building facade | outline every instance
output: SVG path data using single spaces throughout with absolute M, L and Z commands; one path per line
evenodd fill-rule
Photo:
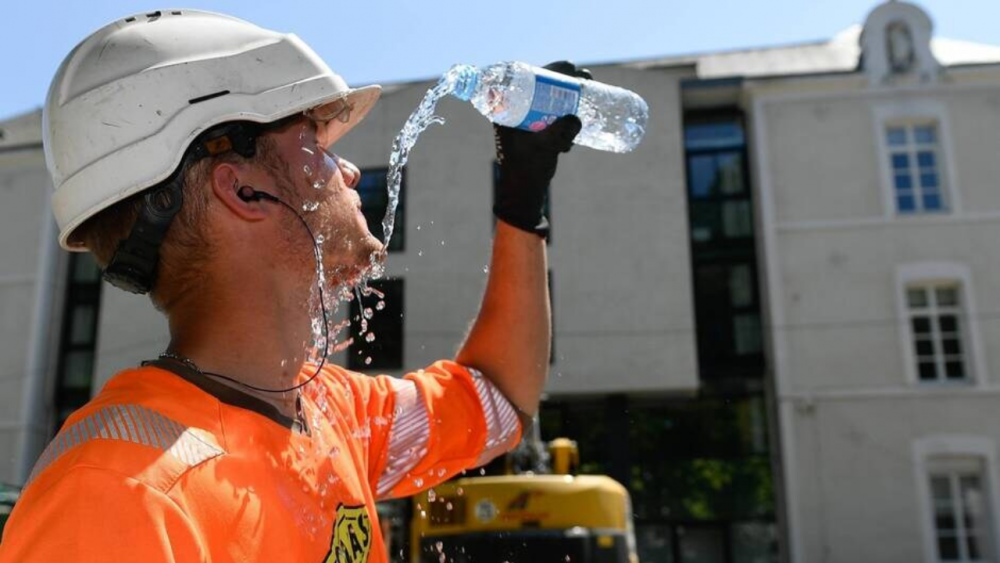
M 595 79 L 634 90 L 650 103 L 650 124 L 644 143 L 630 155 L 615 155 L 579 148 L 564 156 L 550 197 L 550 282 L 555 329 L 550 380 L 540 419 L 544 439 L 567 436 L 579 442 L 583 471 L 612 475 L 632 492 L 640 557 L 645 562 L 994 561 L 1000 559 L 999 431 L 990 425 L 1000 389 L 989 367 L 1000 362 L 998 310 L 989 291 L 1000 279 L 1000 253 L 991 242 L 1000 236 L 1000 195 L 991 182 L 1000 175 L 1000 49 L 932 37 L 931 19 L 920 8 L 900 1 L 877 5 L 862 25 L 811 44 L 591 66 Z M 20 484 L 59 423 L 117 371 L 162 353 L 168 339 L 165 322 L 144 299 L 103 286 L 92 260 L 58 250 L 47 202 L 51 189 L 41 152 L 39 111 L 0 122 L 0 342 L 0 481 Z M 475 314 L 484 285 L 494 222 L 490 213 L 495 169 L 491 126 L 467 104 L 447 98 L 438 107 L 448 124 L 425 131 L 405 171 L 386 278 L 371 285 L 385 296 L 342 304 L 335 317 L 358 319 L 371 307 L 374 342 L 359 338 L 335 360 L 360 371 L 399 374 L 453 354 Z M 335 148 L 365 171 L 359 190 L 374 233 L 385 210 L 386 163 L 391 140 L 433 81 L 390 85 L 368 119 Z
M 772 367 L 776 379 L 791 553 L 798 561 L 995 561 L 999 556 L 996 447 L 1000 434 L 992 423 L 997 404 L 998 306 L 993 290 L 1000 279 L 1000 252 L 992 242 L 1000 235 L 997 153 L 1000 143 L 1000 79 L 997 52 L 931 40 L 931 19 L 916 6 L 890 1 L 869 14 L 857 45 L 861 49 L 858 68 L 810 75 L 746 80 L 741 102 L 752 117 L 756 185 L 761 221 Z

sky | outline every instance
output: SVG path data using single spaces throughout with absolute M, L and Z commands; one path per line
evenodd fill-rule
M 300 0 L 185 0 L 179 7 L 227 13 L 268 28 L 297 34 L 315 49 L 350 84 L 389 83 L 438 76 L 454 63 L 487 64 L 505 59 L 539 64 L 565 58 L 584 64 L 822 40 L 855 23 L 862 22 L 877 0 L 460 0 L 366 0 L 353 2 Z M 52 75 L 65 55 L 82 39 L 106 23 L 139 12 L 178 7 L 133 0 L 5 0 L 0 21 L 0 120 L 42 106 Z M 1000 0 L 925 0 L 920 3 L 934 18 L 936 36 L 1000 45 Z

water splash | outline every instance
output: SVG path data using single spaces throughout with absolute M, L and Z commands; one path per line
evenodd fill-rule
M 410 151 L 423 131 L 432 124 L 442 124 L 446 121 L 439 116 L 433 115 L 440 100 L 454 91 L 459 74 L 458 67 L 452 67 L 438 82 L 435 86 L 429 89 L 415 111 L 408 118 L 402 129 L 393 142 L 387 179 L 388 203 L 385 216 L 382 223 L 386 246 L 388 246 L 394 227 L 395 212 L 397 207 L 403 167 L 407 164 Z
M 410 151 L 423 131 L 432 124 L 444 124 L 444 119 L 433 114 L 439 101 L 454 91 L 458 77 L 457 69 L 453 68 L 446 73 L 433 88 L 429 90 L 417 108 L 410 116 L 393 142 L 387 181 L 388 201 L 385 217 L 382 222 L 386 248 L 389 244 L 394 228 L 395 213 L 398 203 L 403 168 L 407 163 Z M 385 262 L 376 252 L 370 256 L 368 268 L 361 278 L 351 285 L 339 282 L 335 286 L 327 281 L 327 276 L 322 263 L 322 253 L 317 249 L 317 277 L 319 285 L 324 286 L 325 304 L 333 317 L 338 312 L 340 304 L 356 298 L 361 311 L 358 334 L 366 336 L 367 342 L 372 342 L 375 335 L 369 332 L 369 322 L 375 314 L 371 307 L 363 307 L 362 296 L 376 295 L 379 300 L 374 307 L 375 311 L 381 311 L 385 309 L 384 294 L 368 285 L 370 281 L 380 279 L 385 273 Z M 324 339 L 319 292 L 314 287 L 310 300 L 312 339 L 307 356 L 307 361 L 318 362 L 324 354 L 334 354 L 342 351 L 353 345 L 353 339 L 339 340 L 340 334 L 351 326 L 350 319 L 333 326 L 328 339 Z M 304 212 L 313 212 L 319 208 L 319 202 L 307 201 L 301 206 Z M 306 165 L 303 170 L 308 179 L 314 179 L 314 171 Z M 322 189 L 325 185 L 319 180 L 312 182 L 313 188 Z M 371 365 L 372 357 L 365 357 L 364 364 Z M 339 280 L 338 272 L 334 271 L 332 276 L 333 280 Z M 300 139 L 305 134 L 301 130 Z M 324 242 L 320 238 L 318 246 Z

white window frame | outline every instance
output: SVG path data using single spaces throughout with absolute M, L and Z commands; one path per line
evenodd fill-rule
M 922 262 L 897 266 L 896 273 L 897 313 L 902 357 L 907 382 L 911 385 L 926 387 L 943 386 L 985 386 L 987 369 L 979 330 L 978 313 L 970 268 L 964 264 L 945 262 Z M 966 379 L 959 381 L 921 381 L 919 376 L 914 345 L 915 338 L 911 323 L 911 312 L 907 297 L 907 291 L 911 286 L 929 285 L 944 284 L 954 285 L 959 289 L 962 329 L 962 344 L 965 363 Z
M 1000 557 L 1000 527 L 997 516 L 1000 512 L 1000 496 L 998 492 L 997 456 L 996 444 L 991 438 L 972 435 L 936 435 L 919 438 L 913 442 L 913 466 L 923 543 L 924 559 L 925 563 L 940 563 L 937 548 L 937 531 L 934 516 L 930 485 L 930 477 L 936 464 L 951 459 L 971 458 L 981 461 L 984 493 L 988 502 L 989 518 L 989 529 L 984 531 L 984 548 L 992 552 L 994 558 Z
M 933 100 L 904 98 L 890 103 L 877 103 L 872 105 L 872 110 L 882 187 L 883 214 L 886 219 L 908 219 L 958 214 L 962 212 L 962 204 L 959 193 L 954 154 L 949 115 L 944 104 Z M 936 154 L 939 182 L 939 189 L 943 203 L 944 209 L 927 212 L 921 211 L 901 213 L 897 210 L 895 185 L 890 159 L 891 152 L 886 137 L 888 128 L 901 125 L 908 126 L 933 123 L 936 129 L 938 144 Z M 919 175 L 914 178 L 914 182 L 919 182 Z

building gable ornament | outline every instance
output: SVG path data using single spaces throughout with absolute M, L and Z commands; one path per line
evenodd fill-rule
M 942 68 L 931 50 L 933 24 L 928 14 L 916 5 L 905 2 L 891 0 L 876 7 L 867 17 L 861 37 L 861 69 L 868 78 L 871 87 L 891 86 L 902 83 L 931 83 L 938 80 Z

